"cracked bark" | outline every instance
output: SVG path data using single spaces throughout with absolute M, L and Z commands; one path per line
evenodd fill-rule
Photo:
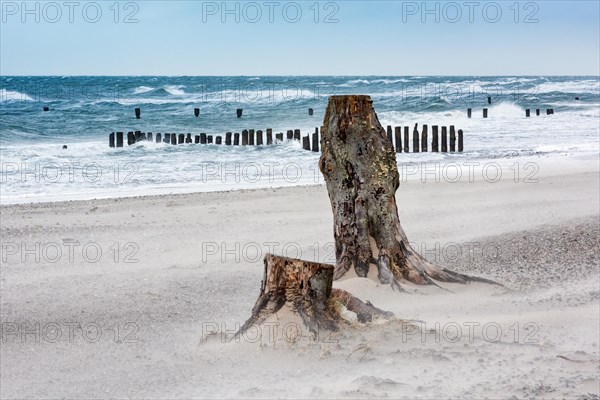
M 420 285 L 433 284 L 437 281 L 463 283 L 474 281 L 494 283 L 486 279 L 468 276 L 434 266 L 412 248 L 400 224 L 395 196 L 399 183 L 399 176 L 394 149 L 378 119 L 369 96 L 331 96 L 327 108 L 322 131 L 320 169 L 324 176 L 328 191 L 334 216 L 334 233 L 336 248 L 336 265 L 333 279 L 339 279 L 352 270 L 360 277 L 367 277 L 370 270 L 376 270 L 378 280 L 382 283 L 400 287 L 400 283 L 409 282 Z
M 254 325 L 260 325 L 271 315 L 279 311 L 286 305 L 301 318 L 304 325 L 316 336 L 322 331 L 337 331 L 345 321 L 340 317 L 341 305 L 356 314 L 359 322 L 370 322 L 374 317 L 379 316 L 389 318 L 394 314 L 376 308 L 369 302 L 363 302 L 344 290 L 332 288 L 334 265 L 313 262 L 267 254 L 264 260 L 264 276 L 259 296 L 253 308 L 251 316 L 234 336 L 238 337 Z

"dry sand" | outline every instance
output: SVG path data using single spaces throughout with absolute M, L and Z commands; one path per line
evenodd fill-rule
M 271 249 L 274 253 L 332 262 L 332 218 L 326 189 L 322 186 L 7 206 L 1 207 L 2 267 L 0 271 L 2 338 L 0 345 L 1 398 L 234 398 L 381 398 L 596 398 L 600 395 L 599 326 L 599 169 L 596 161 L 567 169 L 540 168 L 539 183 L 516 183 L 508 177 L 498 182 L 421 183 L 413 181 L 401 185 L 398 195 L 400 219 L 409 239 L 440 264 L 460 271 L 493 278 L 507 285 L 507 290 L 480 284 L 443 286 L 449 290 L 410 287 L 410 293 L 400 293 L 365 279 L 355 278 L 334 283 L 381 308 L 394 312 L 399 320 L 348 329 L 336 336 L 322 335 L 317 342 L 281 335 L 290 316 L 280 315 L 276 342 L 264 329 L 260 338 L 249 335 L 239 342 L 223 343 L 220 333 L 203 340 L 207 331 L 220 326 L 231 332 L 249 316 L 262 279 L 262 255 Z

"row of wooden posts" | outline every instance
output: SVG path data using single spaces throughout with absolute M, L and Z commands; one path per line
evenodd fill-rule
M 488 118 L 488 110 L 487 108 L 483 108 L 483 118 Z M 470 118 L 472 117 L 472 109 L 468 107 L 467 112 L 467 117 Z M 549 115 L 555 114 L 553 109 L 546 109 L 546 114 Z M 531 112 L 530 108 L 525 110 L 526 117 L 530 117 L 530 112 Z M 536 115 L 539 116 L 540 114 L 540 109 L 536 109 Z
M 547 115 L 551 115 L 554 114 L 554 111 L 551 107 L 550 109 L 546 109 L 546 113 Z M 526 117 L 530 117 L 531 111 L 530 109 L 525 109 Z M 540 110 L 539 108 L 535 110 L 536 114 L 536 116 L 539 116 L 540 114 Z
M 135 112 L 135 117 L 140 120 L 141 117 L 141 109 L 136 107 Z M 241 118 L 244 111 L 241 107 L 236 110 L 236 114 L 238 118 Z M 467 108 L 467 117 L 470 119 L 473 113 L 473 108 Z M 554 114 L 554 108 L 546 108 L 546 115 L 550 115 Z M 200 116 L 200 108 L 194 108 L 194 114 L 196 117 Z M 488 109 L 484 107 L 483 112 L 483 118 L 488 118 Z M 528 119 L 531 114 L 531 110 L 529 108 L 525 110 L 525 115 Z M 313 109 L 309 107 L 308 111 L 308 115 L 313 115 L 314 113 Z M 535 115 L 540 115 L 540 109 L 536 107 L 535 111 Z
M 453 125 L 448 127 L 444 126 L 441 127 L 441 136 L 439 126 L 433 125 L 431 128 L 432 137 L 431 144 L 431 152 L 456 152 L 454 151 L 463 152 L 463 129 L 456 131 Z M 396 153 L 410 153 L 410 129 L 408 126 L 400 127 L 395 127 L 392 131 L 392 127 L 388 125 L 386 131 L 388 139 L 395 147 Z M 412 148 L 412 153 L 424 152 L 428 152 L 428 125 L 423 124 L 420 134 L 418 128 L 418 123 L 413 127 Z
M 266 144 L 264 141 L 263 131 L 251 129 L 243 130 L 241 134 L 237 133 L 227 132 L 223 142 L 223 136 L 215 136 L 204 133 L 201 133 L 193 138 L 191 133 L 183 134 L 169 133 L 165 133 L 164 136 L 160 133 L 156 133 L 155 138 L 156 143 L 169 143 L 173 145 L 188 143 L 203 144 L 217 144 L 250 146 L 257 145 L 273 145 L 273 132 L 270 127 L 266 131 Z M 154 141 L 152 132 L 131 131 L 127 133 L 127 144 L 131 145 L 138 142 L 145 141 Z M 109 135 L 109 147 L 123 147 L 124 132 L 114 132 Z M 287 140 L 301 141 L 301 129 L 288 130 L 286 136 Z M 319 152 L 318 131 L 318 127 L 313 134 L 312 146 L 312 151 Z M 275 142 L 284 142 L 284 134 L 281 132 L 275 134 Z M 310 146 L 307 150 L 311 150 Z
M 431 146 L 431 152 L 463 152 L 463 132 L 460 128 L 457 132 L 452 124 L 449 128 L 443 125 L 440 130 L 437 125 L 432 125 L 431 130 L 432 137 Z M 263 140 L 263 131 L 254 129 L 244 130 L 240 133 L 227 132 L 225 136 L 224 145 L 244 146 L 263 145 L 273 145 L 273 133 L 270 127 L 266 132 L 266 144 Z M 156 143 L 169 143 L 173 145 L 188 143 L 203 144 L 214 144 L 219 145 L 223 144 L 223 137 L 201 133 L 193 138 L 191 133 L 184 134 L 168 133 L 156 133 L 155 138 Z M 410 144 L 410 130 L 408 126 L 392 128 L 389 124 L 386 130 L 387 137 L 397 153 L 409 153 L 411 148 Z M 319 128 L 315 128 L 315 133 L 302 137 L 300 129 L 287 130 L 286 140 L 302 141 L 303 150 L 319 151 Z M 428 130 L 428 125 L 423 125 L 420 133 L 418 129 L 418 124 L 414 125 L 412 139 L 412 153 L 425 152 L 429 151 Z M 153 141 L 153 132 L 129 131 L 127 135 L 127 145 L 142 141 Z M 109 147 L 124 147 L 124 132 L 111 132 L 109 136 Z M 275 134 L 276 142 L 284 142 L 284 134 L 282 132 Z
M 141 119 L 141 108 L 135 108 L 135 113 L 136 119 Z M 243 109 L 237 109 L 236 114 L 238 118 L 242 118 L 241 117 L 243 113 Z M 483 108 L 483 118 L 488 118 L 488 108 Z M 195 107 L 194 112 L 195 117 L 199 117 L 200 113 L 200 109 Z M 472 118 L 472 108 L 467 108 L 467 114 L 468 118 Z M 550 108 L 546 110 L 546 114 L 550 115 L 554 114 L 554 110 Z M 526 117 L 530 117 L 531 109 L 525 109 Z M 308 113 L 311 117 L 314 113 L 313 108 L 309 108 Z M 540 110 L 539 108 L 535 110 L 538 117 L 540 114 Z M 491 104 L 491 98 L 488 98 L 488 103 Z
M 141 119 L 141 108 L 138 107 L 134 109 L 134 111 L 136 119 Z M 240 109 L 236 109 L 236 114 L 237 118 L 241 118 L 243 114 L 243 109 L 239 108 Z M 195 117 L 199 117 L 200 113 L 200 108 L 194 108 L 194 113 Z M 313 108 L 308 108 L 308 113 L 310 116 L 314 116 L 314 112 Z M 45 107 L 43 111 L 47 111 L 47 107 Z
M 141 108 L 137 107 L 134 110 L 136 119 L 141 119 Z M 237 118 L 241 118 L 243 114 L 243 109 L 239 108 L 235 110 Z M 199 117 L 200 113 L 200 108 L 194 108 L 194 113 L 195 117 Z M 488 110 L 487 108 L 483 108 L 483 117 L 487 119 Z M 313 108 L 308 108 L 308 114 L 313 117 L 314 112 Z M 492 99 L 490 95 L 487 98 L 488 105 L 492 103 Z M 471 107 L 468 110 L 468 117 L 471 118 Z

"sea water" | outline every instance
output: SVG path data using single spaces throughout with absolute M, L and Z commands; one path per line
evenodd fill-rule
M 517 179 L 534 178 L 541 161 L 558 165 L 584 159 L 598 159 L 600 130 L 600 82 L 598 77 L 452 77 L 288 76 L 232 77 L 10 77 L 0 77 L 0 145 L 1 181 L 0 200 L 2 204 L 65 200 L 319 184 L 324 183 L 318 168 L 319 154 L 303 150 L 299 142 L 286 142 L 271 146 L 227 146 L 223 145 L 171 144 L 142 142 L 127 147 L 127 131 L 173 133 L 223 135 L 249 129 L 262 130 L 265 144 L 267 128 L 273 128 L 273 134 L 299 128 L 304 136 L 321 126 L 329 95 L 369 94 L 382 126 L 410 126 L 410 153 L 396 154 L 402 180 L 432 178 L 432 169 L 438 168 L 436 180 L 473 179 L 467 176 L 474 171 L 492 183 L 499 174 L 511 174 Z M 431 152 L 431 125 L 453 126 L 464 131 L 464 153 L 412 153 L 412 132 L 414 124 L 429 125 L 429 148 Z M 109 148 L 109 132 L 125 132 L 125 148 Z M 141 119 L 137 120 L 134 113 L 136 107 L 141 107 Z M 243 117 L 236 118 L 237 108 L 243 108 Z M 482 108 L 488 108 L 488 119 L 482 116 Z M 531 109 L 531 118 L 524 117 L 526 108 Z M 200 117 L 194 117 L 194 108 L 200 108 Z M 467 118 L 467 108 L 472 108 L 472 118 Z M 554 108 L 554 114 L 546 115 L 547 108 Z

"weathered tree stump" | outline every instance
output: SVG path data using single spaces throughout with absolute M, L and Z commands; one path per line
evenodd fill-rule
M 236 338 L 243 334 L 254 325 L 260 325 L 270 316 L 286 307 L 295 315 L 297 315 L 312 334 L 316 335 L 324 331 L 337 331 L 345 321 L 340 315 L 342 306 L 356 314 L 359 322 L 370 322 L 375 316 L 392 317 L 392 313 L 380 310 L 368 302 L 363 302 L 344 290 L 332 288 L 334 269 L 333 265 L 283 257 L 267 254 L 264 259 L 264 276 L 261 286 L 260 294 L 253 308 L 251 316 L 234 336 Z
M 410 282 L 416 284 L 434 284 L 433 280 L 462 283 L 473 281 L 492 282 L 484 279 L 471 277 L 435 267 L 412 248 L 400 224 L 395 197 L 399 184 L 399 177 L 395 154 L 384 129 L 375 114 L 370 96 L 352 96 L 332 96 L 327 107 L 322 134 L 322 151 L 320 161 L 320 169 L 325 178 L 334 216 L 334 233 L 336 249 L 336 263 L 334 279 L 339 279 L 352 270 L 360 277 L 367 277 L 370 270 L 377 271 L 377 278 L 380 282 L 399 287 L 401 282 Z

